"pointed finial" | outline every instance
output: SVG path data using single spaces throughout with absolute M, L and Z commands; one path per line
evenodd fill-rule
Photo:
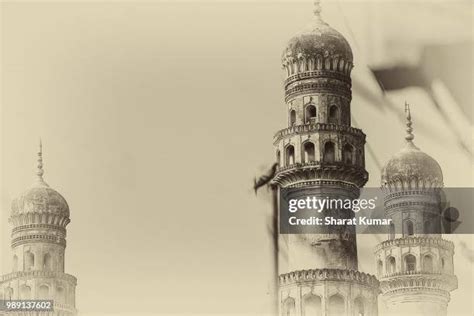
M 406 126 L 407 126 L 406 130 L 407 134 L 406 134 L 405 138 L 407 141 L 408 142 L 412 142 L 414 138 L 412 124 L 410 109 L 409 103 L 405 102 L 405 106 L 406 122 Z
M 38 161 L 36 176 L 37 174 L 38 180 L 41 183 L 45 183 L 43 179 L 44 169 L 43 171 L 43 167 L 42 148 L 42 143 L 41 138 L 39 142 L 39 147 L 38 158 L 37 163 Z
M 321 5 L 321 0 L 314 0 L 314 11 L 313 9 L 314 14 L 317 19 L 321 19 L 321 10 L 322 12 Z

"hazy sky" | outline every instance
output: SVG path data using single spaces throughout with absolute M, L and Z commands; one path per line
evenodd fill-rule
M 312 1 L 301 2 L 114 2 L 1 2 L 1 177 L 2 181 L 1 264 L 6 273 L 10 268 L 9 236 L 11 227 L 7 223 L 11 201 L 33 182 L 38 138 L 43 138 L 46 181 L 66 197 L 71 209 L 65 271 L 78 277 L 77 307 L 83 313 L 196 312 L 263 313 L 267 307 L 265 303 L 270 264 L 264 214 L 269 207 L 264 199 L 256 199 L 250 188 L 254 177 L 273 161 L 272 135 L 286 124 L 280 55 L 286 41 L 311 19 Z M 472 186 L 472 163 L 458 147 L 424 93 L 416 89 L 407 89 L 388 96 L 401 109 L 406 98 L 412 103 L 416 143 L 438 160 L 443 169 L 447 186 Z M 346 36 L 354 49 L 356 68 L 353 74 L 380 98 L 380 90 L 366 71 L 369 60 L 381 60 L 380 42 L 372 43 L 373 36 L 382 37 L 367 20 L 367 3 L 353 1 L 349 4 L 331 1 L 324 8 L 325 19 Z M 368 134 L 367 140 L 382 163 L 403 146 L 404 126 L 396 115 L 381 104 L 363 99 L 355 88 L 352 109 L 356 123 Z M 413 24 L 413 39 L 426 33 L 427 25 L 433 24 L 438 36 L 426 35 L 430 41 L 449 37 L 454 31 L 460 39 L 468 39 L 471 16 L 450 20 L 451 29 L 436 29 L 440 12 L 427 10 L 423 25 Z M 451 306 L 471 306 L 472 280 L 460 278 L 460 290 L 453 292 Z M 372 250 L 376 242 L 365 237 L 359 243 L 362 270 L 373 270 Z M 371 177 L 368 185 L 378 186 L 380 173 L 373 158 L 367 153 L 367 167 Z M 455 260 L 456 270 L 472 276 L 472 266 L 460 255 Z M 406 24 L 391 15 L 385 31 L 405 28 Z M 413 16 L 406 4 L 400 7 L 409 21 Z

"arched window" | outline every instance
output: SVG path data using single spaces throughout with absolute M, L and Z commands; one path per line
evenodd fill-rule
M 389 236 L 390 240 L 393 240 L 395 237 L 395 227 L 393 223 L 391 223 L 389 227 Z
M 413 222 L 410 220 L 406 220 L 405 223 L 405 235 L 409 236 L 413 236 L 414 234 L 414 229 Z
M 303 158 L 304 156 L 304 162 L 316 161 L 315 160 L 315 147 L 313 143 L 308 141 L 309 142 L 304 143 L 303 150 L 304 148 L 304 153 Z
M 35 259 L 34 255 L 32 252 L 28 251 L 24 253 L 24 266 L 26 271 L 34 269 Z
M 412 272 L 416 270 L 416 258 L 414 255 L 410 254 L 409 254 L 405 256 L 405 271 L 408 272 Z
M 305 295 L 303 302 L 303 307 L 304 311 L 303 316 L 318 316 L 322 315 L 322 309 L 321 298 L 318 296 L 311 294 L 306 296 Z
M 281 155 L 280 150 L 277 150 L 276 155 L 276 159 L 278 166 L 281 166 Z
M 295 110 L 291 110 L 290 113 L 290 126 L 292 126 L 296 124 L 296 112 Z
M 56 294 L 55 301 L 56 299 L 59 303 L 64 304 L 66 303 L 66 293 L 63 287 L 57 287 L 56 290 Z
M 345 304 L 344 299 L 341 295 L 337 294 L 331 296 L 328 301 L 328 316 L 338 316 L 345 315 Z
M 49 271 L 53 270 L 52 269 L 52 258 L 50 254 L 48 253 L 47 252 L 44 256 L 43 265 L 43 269 Z
M 357 151 L 356 160 L 356 164 L 360 166 L 364 166 L 363 160 L 364 161 L 363 153 L 361 149 L 358 149 Z
M 343 162 L 347 164 L 352 164 L 353 162 L 353 147 L 349 144 L 345 144 L 343 148 Z
M 48 299 L 49 297 L 49 287 L 46 285 L 41 285 L 38 289 L 38 298 L 41 299 Z
M 388 274 L 392 274 L 396 272 L 396 261 L 394 257 L 392 256 L 391 256 L 387 258 L 386 265 L 387 272 Z
M 423 258 L 423 272 L 426 272 L 431 273 L 434 271 L 433 266 L 433 259 L 431 255 L 425 255 Z
M 295 301 L 293 298 L 289 297 L 283 302 L 283 316 L 295 316 L 296 314 L 296 306 Z
M 305 111 L 305 122 L 308 123 L 316 123 L 316 108 L 314 105 L 310 104 L 306 106 Z
M 445 259 L 443 258 L 441 258 L 441 268 L 443 272 L 445 269 Z
M 383 262 L 380 260 L 378 260 L 377 265 L 377 270 L 379 278 L 381 275 L 382 277 L 383 271 Z
M 294 146 L 290 145 L 286 147 L 285 155 L 286 160 L 286 164 L 287 166 L 292 165 L 295 163 L 295 153 Z
M 17 255 L 14 255 L 13 258 L 13 270 L 14 272 L 18 271 L 18 259 Z
M 20 299 L 31 299 L 31 288 L 25 284 L 24 284 L 20 286 Z
M 424 223 L 423 228 L 423 232 L 424 234 L 428 234 L 432 233 L 431 227 L 431 223 L 430 220 L 426 220 Z
M 359 297 L 354 300 L 354 308 L 355 316 L 364 316 L 365 314 L 364 303 L 362 298 Z
M 339 123 L 339 110 L 337 106 L 335 105 L 334 105 L 330 107 L 329 112 L 328 123 L 337 124 Z
M 5 290 L 5 300 L 12 300 L 13 298 L 14 291 L 13 288 L 9 287 L 8 286 Z
M 331 163 L 335 161 L 335 146 L 333 142 L 327 142 L 324 146 L 323 161 L 327 163 Z

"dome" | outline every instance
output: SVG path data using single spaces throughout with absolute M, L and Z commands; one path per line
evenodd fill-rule
M 36 183 L 12 202 L 12 217 L 29 213 L 47 213 L 56 216 L 69 218 L 69 207 L 66 201 L 60 193 L 50 187 L 43 179 L 42 148 L 40 143 L 40 150 L 38 153 L 38 162 L 37 179 Z
M 38 184 L 25 191 L 21 196 L 13 201 L 12 206 L 12 216 L 28 213 L 50 213 L 56 215 L 61 215 L 65 217 L 69 217 L 69 208 L 67 203 L 60 193 L 45 184 Z
M 292 59 L 296 60 L 303 57 L 307 58 L 336 58 L 352 63 L 353 59 L 353 56 L 351 48 L 344 36 L 320 19 L 316 18 L 307 28 L 290 39 L 282 55 L 282 58 L 284 63 Z
M 435 159 L 423 152 L 411 142 L 408 142 L 406 147 L 392 157 L 383 168 L 382 173 L 382 184 L 392 183 L 396 182 L 409 183 L 413 181 L 422 182 L 427 182 L 438 185 L 442 185 L 443 181 L 443 176 L 441 168 Z
M 441 168 L 436 160 L 416 147 L 413 142 L 414 136 L 412 133 L 413 129 L 409 105 L 405 103 L 407 133 L 405 137 L 407 142 L 405 147 L 391 158 L 382 169 L 382 177 L 381 175 L 382 186 L 389 184 L 413 184 L 416 186 L 441 187 L 443 184 L 443 176 Z

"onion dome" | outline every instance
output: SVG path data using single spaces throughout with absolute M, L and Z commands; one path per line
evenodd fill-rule
M 313 21 L 306 28 L 289 40 L 287 45 L 282 54 L 282 63 L 284 68 L 288 68 L 288 75 L 306 71 L 327 70 L 342 72 L 348 75 L 353 66 L 353 56 L 351 48 L 344 36 L 324 22 L 321 17 L 321 8 L 319 2 L 316 0 Z
M 436 160 L 416 147 L 413 142 L 414 138 L 410 111 L 408 104 L 406 104 L 407 122 L 407 134 L 405 138 L 407 142 L 404 148 L 390 159 L 383 168 L 382 173 L 382 186 L 401 186 L 405 188 L 432 187 L 442 187 L 443 183 L 443 176 L 441 168 Z
M 15 219 L 22 217 L 28 218 L 28 223 L 46 220 L 45 223 L 63 226 L 67 225 L 69 222 L 69 207 L 66 201 L 59 192 L 53 189 L 44 181 L 43 176 L 44 172 L 43 168 L 42 153 L 42 147 L 40 142 L 40 150 L 38 153 L 37 179 L 34 185 L 23 193 L 18 198 L 13 201 L 12 206 L 11 220 L 15 223 Z M 38 214 L 41 216 L 28 216 L 32 214 Z M 46 215 L 44 217 L 40 215 Z

